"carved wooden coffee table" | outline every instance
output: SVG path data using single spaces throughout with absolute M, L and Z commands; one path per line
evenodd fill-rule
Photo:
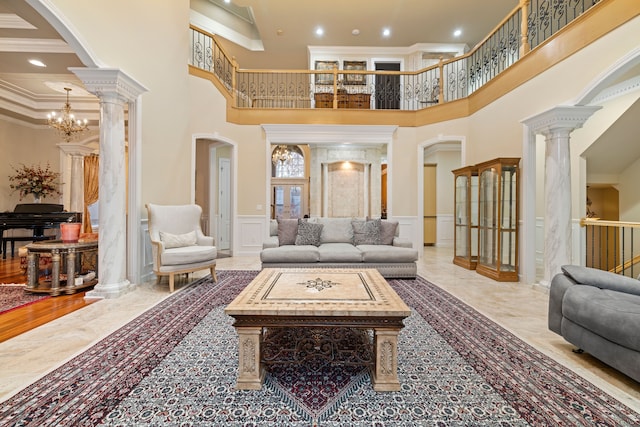
M 225 309 L 226 313 L 236 319 L 234 325 L 239 337 L 239 366 L 236 389 L 260 389 L 265 375 L 264 355 L 261 350 L 264 332 L 273 328 L 350 328 L 373 331 L 373 359 L 370 370 L 373 389 L 377 391 L 398 391 L 400 387 L 397 371 L 397 339 L 404 319 L 410 315 L 409 308 L 375 269 L 263 269 L 258 275 Z

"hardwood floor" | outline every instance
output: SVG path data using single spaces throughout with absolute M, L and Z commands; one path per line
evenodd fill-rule
M 81 292 L 73 295 L 63 295 L 45 299 L 33 303 L 2 314 L 0 314 L 0 342 L 2 342 L 88 305 L 92 302 L 84 300 L 85 293 Z M 20 269 L 20 261 L 17 255 L 14 258 L 0 259 L 0 283 L 25 283 L 26 278 Z

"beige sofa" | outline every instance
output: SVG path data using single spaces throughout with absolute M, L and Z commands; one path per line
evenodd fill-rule
M 307 220 L 272 220 L 270 224 L 270 235 L 264 243 L 260 256 L 263 268 L 331 268 L 376 268 L 385 278 L 416 278 L 418 251 L 413 249 L 410 241 L 399 237 L 398 223 L 394 221 L 344 218 L 311 218 Z

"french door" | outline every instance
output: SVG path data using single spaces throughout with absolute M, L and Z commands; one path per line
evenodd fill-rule
M 272 218 L 277 219 L 302 218 L 307 211 L 307 195 L 306 186 L 304 180 L 300 182 L 291 182 L 291 180 L 285 180 L 289 182 L 276 182 L 282 180 L 272 179 Z

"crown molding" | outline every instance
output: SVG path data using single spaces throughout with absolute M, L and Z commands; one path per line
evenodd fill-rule
M 0 52 L 16 52 L 23 53 L 27 52 L 34 53 L 69 53 L 73 54 L 75 53 L 67 43 L 60 39 L 44 39 L 22 38 L 0 38 Z

